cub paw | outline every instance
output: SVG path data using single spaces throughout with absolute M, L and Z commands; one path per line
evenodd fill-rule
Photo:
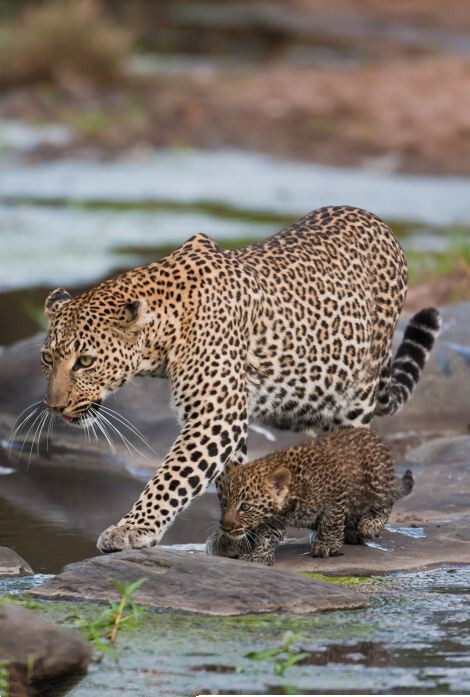
M 240 555 L 239 558 L 240 561 L 244 561 L 257 563 L 268 566 L 272 566 L 274 563 L 274 555 L 270 554 L 254 554 L 246 553 Z
M 206 553 L 210 555 L 227 557 L 232 558 L 240 558 L 242 554 L 247 554 L 250 547 L 246 539 L 244 538 L 237 540 L 230 538 L 219 529 L 217 529 L 208 539 L 206 542 Z
M 324 558 L 332 556 L 339 556 L 343 554 L 343 544 L 339 542 L 328 543 L 316 540 L 312 546 L 312 550 L 311 553 L 313 557 L 320 557 Z
M 157 544 L 158 540 L 156 531 L 128 524 L 114 525 L 107 528 L 99 537 L 97 544 L 98 549 L 103 553 L 107 553 L 130 549 L 139 549 L 153 546 Z

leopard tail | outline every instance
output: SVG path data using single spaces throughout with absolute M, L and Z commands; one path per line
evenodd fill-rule
M 399 491 L 398 498 L 403 498 L 407 496 L 412 492 L 414 485 L 414 479 L 412 471 L 407 469 L 403 475 L 400 481 L 400 486 Z
M 421 310 L 411 318 L 406 328 L 403 339 L 392 362 L 390 360 L 383 369 L 380 377 L 375 414 L 380 416 L 394 414 L 408 401 L 418 382 L 441 327 L 441 318 L 436 308 L 427 308 Z

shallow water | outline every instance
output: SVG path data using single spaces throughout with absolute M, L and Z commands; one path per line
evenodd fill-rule
M 189 205 L 201 202 L 229 206 L 235 209 L 274 213 L 296 217 L 322 205 L 350 205 L 366 208 L 387 219 L 414 221 L 431 225 L 470 224 L 469 178 L 389 174 L 368 169 L 331 167 L 293 161 L 281 161 L 261 154 L 225 149 L 213 151 L 163 149 L 139 158 L 122 158 L 109 162 L 67 160 L 25 165 L 6 162 L 0 169 L 0 190 L 5 201 L 103 201 L 120 203 L 169 202 Z
M 117 663 L 110 655 L 91 667 L 88 674 L 80 680 L 56 686 L 41 694 L 49 697 L 68 694 L 77 697 L 94 697 L 98 694 L 149 697 L 184 697 L 201 694 L 314 694 L 323 692 L 432 694 L 467 693 L 470 689 L 470 658 L 469 651 L 470 607 L 467 594 L 470 570 L 449 568 L 444 570 L 398 575 L 360 584 L 364 592 L 376 594 L 369 609 L 346 612 L 342 611 L 300 616 L 251 616 L 235 618 L 218 618 L 178 616 L 147 612 L 137 629 L 123 631 L 118 642 Z M 294 646 L 310 654 L 304 661 L 287 669 L 284 676 L 275 675 L 273 660 L 251 660 L 247 653 L 280 646 L 285 630 L 293 630 L 300 635 Z M 69 605 L 44 603 L 44 613 L 57 620 L 71 611 Z M 12 591 L 27 588 L 35 579 L 10 583 Z M 83 604 L 79 611 L 90 618 L 100 611 Z
M 5 461 L 0 470 L 0 544 L 14 549 L 27 560 L 36 573 L 55 573 L 68 563 L 97 555 L 96 539 L 104 529 L 122 517 L 141 493 L 143 482 L 131 477 L 124 472 L 89 471 L 59 466 L 56 461 L 50 466 L 38 465 L 33 458 L 29 466 L 13 459 Z M 190 543 L 204 543 L 218 517 L 219 511 L 216 494 L 209 492 L 195 500 L 189 509 L 183 512 L 161 541 L 165 544 Z

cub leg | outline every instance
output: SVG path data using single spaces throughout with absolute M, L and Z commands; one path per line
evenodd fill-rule
M 245 561 L 256 562 L 270 566 L 274 563 L 275 551 L 285 535 L 285 528 L 277 524 L 275 528 L 268 524 L 263 524 L 258 527 L 249 531 L 243 538 L 235 539 L 229 537 L 219 529 L 206 541 L 206 553 L 213 555 L 239 559 Z
M 219 556 L 237 559 L 242 555 L 250 551 L 252 546 L 248 537 L 237 539 L 231 538 L 219 528 L 207 539 L 205 546 L 206 553 L 210 555 Z
M 243 561 L 256 562 L 269 566 L 273 565 L 276 551 L 285 534 L 285 527 L 278 523 L 275 526 L 263 524 L 253 530 L 249 530 L 249 536 L 254 536 L 253 545 L 251 550 L 241 554 L 238 558 Z
M 343 503 L 328 509 L 323 513 L 317 526 L 317 536 L 311 547 L 311 554 L 315 557 L 320 557 L 337 556 L 342 554 L 343 543 L 345 531 L 345 507 Z
M 356 516 L 348 516 L 345 523 L 344 538 L 344 543 L 351 545 L 357 545 L 362 543 L 363 541 L 358 531 L 358 526 L 359 518 Z
M 371 539 L 380 535 L 389 519 L 392 508 L 390 507 L 380 509 L 372 509 L 362 516 L 358 525 L 358 532 L 362 539 Z

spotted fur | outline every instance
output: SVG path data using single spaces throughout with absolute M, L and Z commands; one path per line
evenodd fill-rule
M 45 303 L 50 325 L 43 352 L 44 368 L 48 378 L 47 404 L 73 424 L 88 418 L 108 394 L 136 375 L 151 375 L 169 378 L 182 428 L 174 446 L 129 513 L 102 534 L 97 545 L 103 552 L 155 544 L 180 510 L 222 473 L 228 460 L 245 461 L 248 422 L 254 418 L 279 427 L 299 431 L 313 428 L 322 431 L 369 424 L 375 413 L 390 413 L 402 405 L 411 392 L 411 382 L 399 397 L 392 397 L 404 374 L 411 374 L 415 385 L 435 334 L 427 332 L 426 354 L 403 360 L 412 344 L 405 344 L 398 364 L 391 362 L 392 336 L 406 295 L 407 277 L 405 255 L 390 229 L 372 213 L 349 207 L 320 208 L 273 237 L 239 250 L 224 250 L 204 234 L 195 236 L 166 258 L 104 282 L 73 300 L 62 288 L 53 292 Z
M 225 535 L 238 543 L 239 559 L 272 565 L 277 547 L 288 525 L 317 532 L 310 551 L 315 558 L 341 555 L 344 542 L 357 545 L 368 539 L 379 536 L 388 520 L 393 506 L 397 499 L 410 493 L 413 486 L 413 475 L 408 469 L 402 479 L 398 479 L 388 446 L 378 434 L 366 428 L 352 428 L 319 437 L 306 444 L 273 454 L 244 465 L 229 465 L 217 484 L 221 510 L 220 528 L 209 543 L 211 552 L 225 554 L 219 548 L 219 539 Z

